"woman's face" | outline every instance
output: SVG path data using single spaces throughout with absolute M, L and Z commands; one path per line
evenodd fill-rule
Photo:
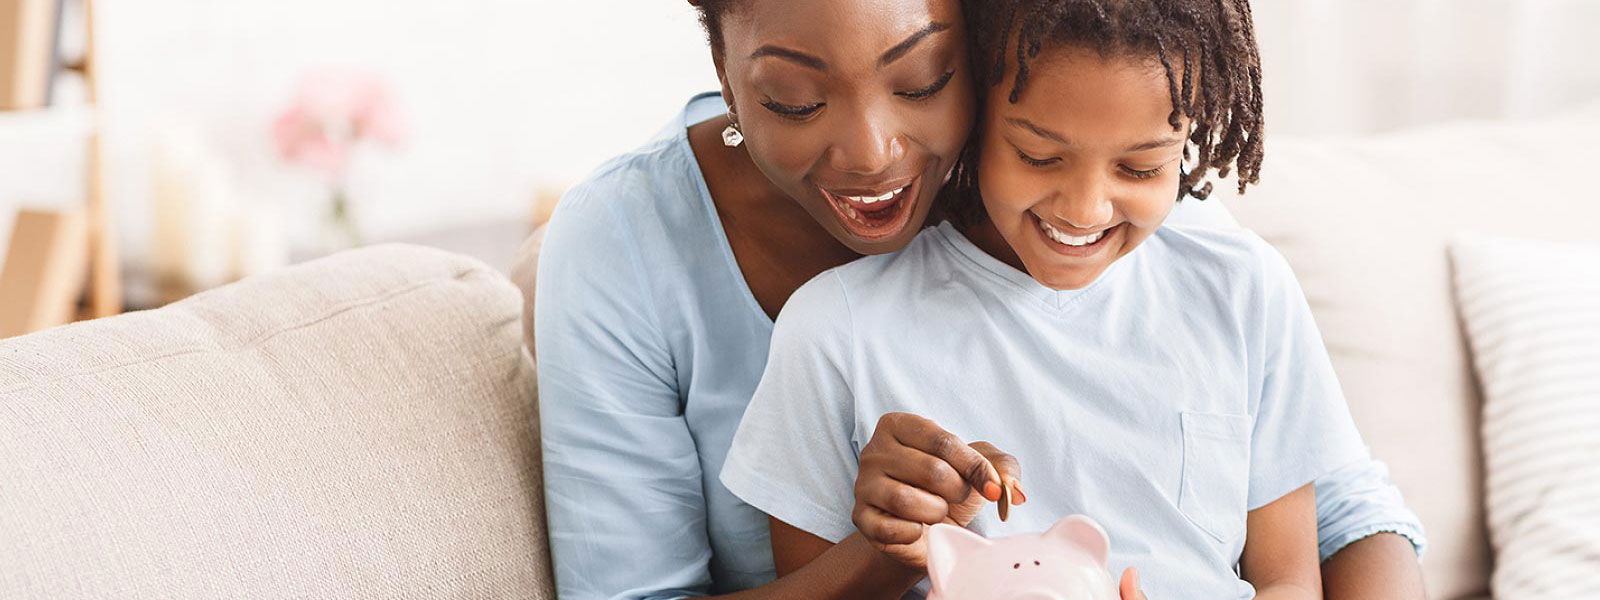
M 781 192 L 794 199 L 833 236 L 858 254 L 876 254 L 902 249 L 922 225 L 945 178 L 955 164 L 974 120 L 975 98 L 967 67 L 964 26 L 958 0 L 747 0 L 722 17 L 723 46 L 718 66 L 726 97 L 733 106 L 750 158 Z
M 1066 47 L 1047 50 L 1030 61 L 1029 79 L 1016 104 L 1008 101 L 1016 66 L 1010 66 L 1002 82 L 990 90 L 983 120 L 978 171 L 981 194 L 990 220 L 1026 272 L 1042 284 L 1055 289 L 1079 289 L 1095 281 L 1112 262 L 1128 254 L 1159 227 L 1175 204 L 1180 178 L 1180 162 L 1190 121 L 1181 118 L 1178 131 L 1167 122 L 1172 106 L 1165 69 L 1153 59 L 1105 57 L 1092 50 Z

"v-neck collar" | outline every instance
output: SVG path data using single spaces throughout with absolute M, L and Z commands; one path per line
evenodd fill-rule
M 1122 263 L 1132 256 L 1114 261 L 1091 285 L 1075 290 L 1057 290 L 1044 286 L 1025 272 L 996 258 L 977 246 L 949 222 L 942 222 L 933 231 L 947 247 L 962 257 L 979 271 L 1001 283 L 1005 288 L 1025 296 L 1039 303 L 1042 307 L 1055 312 L 1065 311 L 1079 299 L 1097 292 L 1109 278 L 1115 277 Z

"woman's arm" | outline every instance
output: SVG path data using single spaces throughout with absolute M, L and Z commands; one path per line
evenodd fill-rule
M 1321 583 L 1317 557 L 1314 488 L 1309 484 L 1249 513 L 1247 519 L 1246 541 L 1240 561 L 1241 576 L 1255 587 L 1258 600 L 1316 599 L 1321 597 Z
M 1399 534 L 1385 532 L 1369 536 L 1346 546 L 1321 565 L 1324 596 L 1331 600 L 1424 600 L 1426 596 L 1420 569 L 1412 542 Z

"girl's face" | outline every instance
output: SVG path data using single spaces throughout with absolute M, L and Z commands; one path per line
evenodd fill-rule
M 1045 50 L 1029 62 L 1030 74 L 1016 104 L 1008 102 L 1016 66 L 1010 64 L 1003 80 L 989 91 L 981 134 L 978 165 L 981 194 L 990 221 L 982 227 L 994 228 L 1010 249 L 985 248 L 1048 287 L 1062 290 L 1083 288 L 1097 279 L 1112 262 L 1128 254 L 1159 227 L 1174 205 L 1179 185 L 1181 158 L 1190 121 L 1182 118 L 1176 132 L 1167 120 L 1172 107 L 1165 70 L 1153 57 L 1103 57 L 1095 50 L 1064 46 Z
M 781 192 L 794 199 L 835 238 L 858 254 L 877 254 L 902 249 L 918 231 L 970 132 L 976 107 L 966 62 L 964 25 L 957 0 L 750 0 L 740 4 L 722 18 L 723 46 L 718 65 L 725 98 L 732 103 L 752 161 Z

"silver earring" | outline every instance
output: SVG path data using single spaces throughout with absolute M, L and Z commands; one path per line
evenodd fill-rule
M 742 144 L 744 137 L 739 129 L 733 112 L 730 105 L 728 112 L 728 118 L 730 123 L 721 133 L 723 142 L 726 147 L 737 147 Z

